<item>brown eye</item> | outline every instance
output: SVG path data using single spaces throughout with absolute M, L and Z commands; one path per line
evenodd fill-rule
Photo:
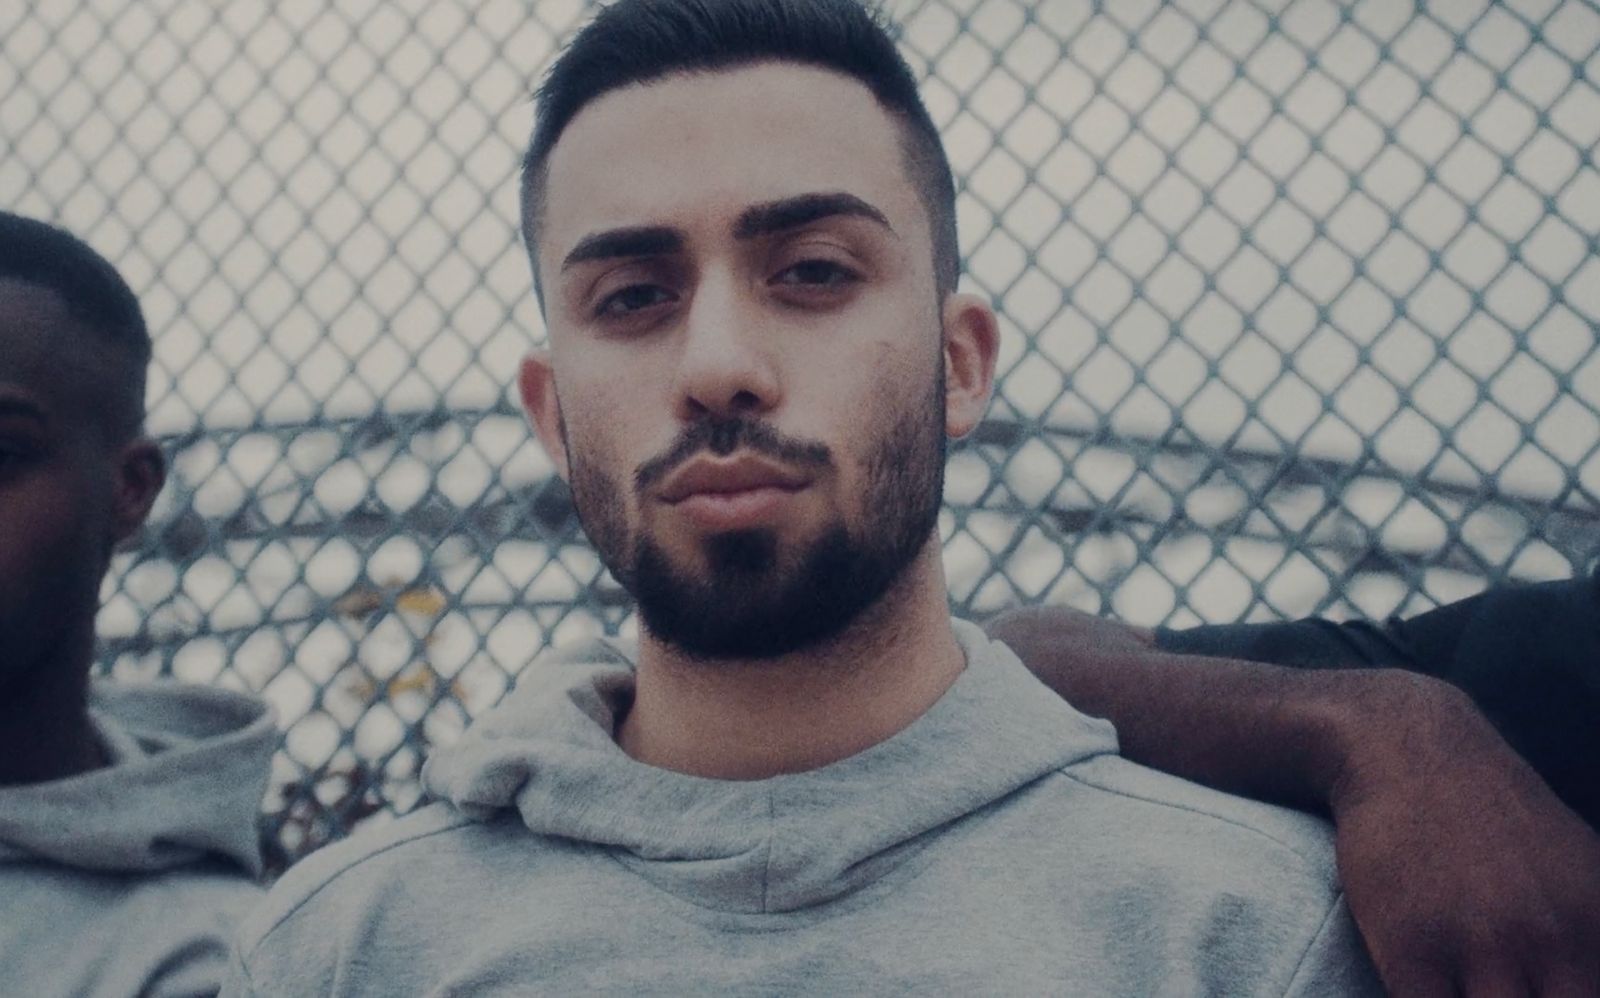
M 672 300 L 672 294 L 658 285 L 636 284 L 624 288 L 606 296 L 595 309 L 595 316 L 600 317 L 621 317 Z
M 835 288 L 854 283 L 860 279 L 859 274 L 852 270 L 830 260 L 819 259 L 801 261 L 781 271 L 773 279 L 773 283 L 828 288 Z

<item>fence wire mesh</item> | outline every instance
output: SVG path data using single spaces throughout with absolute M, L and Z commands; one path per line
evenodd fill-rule
M 942 527 L 955 607 L 973 615 L 1021 601 L 1050 600 L 1147 624 L 1411 613 L 1503 580 L 1564 577 L 1594 562 L 1600 470 L 1600 9 L 1592 0 L 1289 2 L 1258 0 L 911 0 L 891 5 L 958 174 L 967 285 L 998 303 L 1006 331 L 996 399 L 987 422 L 951 459 Z M 266 824 L 281 864 L 359 821 L 412 807 L 420 757 L 493 702 L 545 643 L 631 626 L 627 602 L 580 535 L 569 499 L 507 393 L 518 360 L 541 328 L 516 230 L 515 169 L 532 120 L 528 98 L 549 56 L 590 10 L 581 0 L 341 0 L 277 5 L 253 0 L 0 3 L 0 204 L 69 226 L 111 258 L 139 292 L 156 336 L 150 423 L 174 464 L 171 482 L 139 545 L 116 559 L 101 619 L 105 670 L 251 688 L 275 703 L 285 732 Z

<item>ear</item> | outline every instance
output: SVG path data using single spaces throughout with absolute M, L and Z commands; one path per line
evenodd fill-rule
M 963 437 L 977 427 L 987 409 L 992 389 L 999 342 L 998 321 L 992 309 L 983 299 L 971 294 L 958 293 L 947 296 L 943 307 L 944 353 L 946 393 L 946 433 L 953 438 Z
M 563 429 L 561 413 L 549 351 L 534 351 L 524 358 L 519 373 L 518 385 L 523 408 L 544 448 L 552 459 L 558 474 L 565 480 L 569 475 L 569 461 Z
M 120 542 L 134 535 L 145 522 L 165 480 L 167 467 L 160 449 L 152 440 L 140 437 L 127 443 L 117 455 L 114 471 L 113 518 L 114 542 Z

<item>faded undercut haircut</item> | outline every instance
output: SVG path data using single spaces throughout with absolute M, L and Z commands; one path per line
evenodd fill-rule
M 928 214 L 932 236 L 936 288 L 941 299 L 956 287 L 959 269 L 954 180 L 938 132 L 921 99 L 915 77 L 894 43 L 892 26 L 877 7 L 854 0 L 619 0 L 601 10 L 575 37 L 553 65 L 537 95 L 535 128 L 524 160 L 521 186 L 523 235 L 532 260 L 535 284 L 539 292 L 538 240 L 545 202 L 549 155 L 567 126 L 587 104 L 612 91 L 676 74 L 726 70 L 766 61 L 792 62 L 838 72 L 864 84 L 899 125 L 906 169 Z
M 123 431 L 136 432 L 142 423 L 146 373 L 152 354 L 151 339 L 137 298 L 113 265 L 76 236 L 54 225 L 0 210 L 0 278 L 31 284 L 54 293 L 81 331 L 117 351 L 123 370 L 119 372 L 120 387 L 128 392 Z

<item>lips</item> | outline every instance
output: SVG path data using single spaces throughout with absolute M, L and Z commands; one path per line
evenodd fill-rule
M 732 495 L 766 489 L 775 489 L 787 492 L 798 490 L 809 483 L 809 478 L 802 472 L 789 468 L 758 455 L 748 454 L 728 459 L 702 458 L 690 461 L 667 478 L 659 493 L 661 500 L 670 504 L 677 504 L 696 496 Z

